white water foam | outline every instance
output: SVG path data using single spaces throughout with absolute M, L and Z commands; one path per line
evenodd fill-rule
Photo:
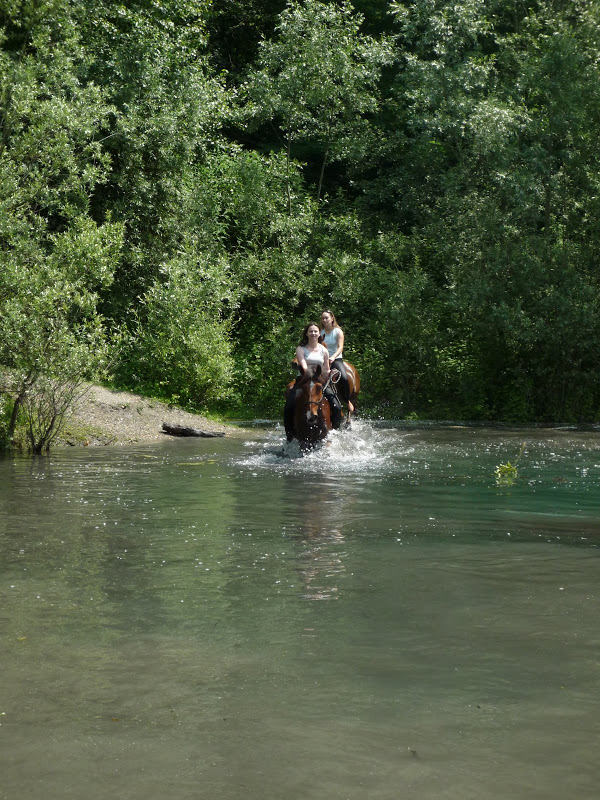
M 359 420 L 353 422 L 350 429 L 331 432 L 327 440 L 311 451 L 302 454 L 297 441 L 287 443 L 282 426 L 277 426 L 262 443 L 248 442 L 247 447 L 260 447 L 257 452 L 241 460 L 241 464 L 256 469 L 263 469 L 303 473 L 361 473 L 369 472 L 386 473 L 394 469 L 398 456 L 406 457 L 413 451 L 413 447 L 403 443 L 403 435 L 396 430 L 388 429 L 377 429 L 367 421 Z

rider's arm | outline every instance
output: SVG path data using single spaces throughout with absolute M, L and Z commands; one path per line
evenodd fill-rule
M 329 376 L 330 370 L 330 359 L 328 353 L 327 348 L 322 345 L 324 353 L 324 359 L 322 372 L 322 376 L 326 381 Z
M 338 327 L 336 330 L 338 331 L 337 338 L 337 347 L 330 359 L 331 362 L 335 361 L 339 357 L 340 357 L 343 351 L 344 339 L 344 334 L 341 328 Z
M 299 345 L 296 350 L 296 359 L 299 367 L 302 372 L 307 369 L 307 365 L 305 357 L 303 347 Z
M 328 353 L 327 348 L 322 345 L 320 346 L 323 347 L 324 355 L 323 367 L 322 374 L 325 379 L 327 379 L 329 372 L 329 357 Z

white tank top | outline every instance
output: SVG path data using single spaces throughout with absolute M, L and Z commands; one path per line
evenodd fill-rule
M 327 347 L 330 358 L 338 347 L 338 343 L 341 330 L 339 327 L 334 327 L 330 333 L 326 333 L 324 329 L 321 330 L 321 335 L 323 336 L 324 342 Z M 342 353 L 337 357 L 342 359 Z
M 303 350 L 306 362 L 308 366 L 318 365 L 323 366 L 324 364 L 324 358 L 327 351 L 323 345 L 319 344 L 318 350 L 313 351 L 309 350 L 307 346 L 303 346 Z

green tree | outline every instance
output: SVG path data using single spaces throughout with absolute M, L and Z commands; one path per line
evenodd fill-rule
M 122 5 L 105 0 L 85 0 L 79 5 L 80 23 L 85 39 L 89 78 L 101 85 L 115 110 L 103 147 L 111 159 L 111 170 L 106 184 L 94 196 L 93 211 L 100 219 L 109 212 L 125 226 L 123 256 L 112 288 L 104 303 L 105 312 L 116 319 L 123 318 L 160 276 L 163 266 L 176 255 L 188 233 L 188 221 L 184 214 L 185 194 L 193 171 L 221 141 L 219 130 L 227 116 L 228 101 L 220 80 L 213 75 L 206 58 L 206 38 L 204 30 L 207 4 L 196 0 L 173 0 L 167 4 L 137 0 Z
M 209 53 L 210 60 L 218 71 L 224 70 L 229 82 L 236 84 L 240 76 L 256 58 L 261 38 L 271 38 L 278 16 L 284 9 L 287 0 L 264 0 L 259 4 L 251 0 L 213 0 L 207 11 L 206 27 L 210 42 Z
M 258 411 L 280 409 L 280 391 L 290 372 L 286 348 L 292 351 L 291 329 L 305 300 L 309 270 L 308 244 L 314 219 L 314 203 L 304 189 L 300 166 L 293 162 L 289 165 L 284 153 L 265 155 L 234 148 L 208 160 L 200 170 L 193 184 L 195 190 L 190 197 L 189 217 L 197 231 L 204 231 L 204 249 L 209 247 L 208 237 L 228 265 L 229 293 L 224 299 L 223 313 L 231 319 L 238 390 L 246 406 Z
M 221 317 L 218 270 L 227 266 L 223 264 L 203 264 L 192 252 L 181 254 L 166 265 L 161 276 L 140 299 L 140 307 L 130 340 L 122 354 L 120 370 L 125 370 L 125 380 L 148 394 L 194 408 L 206 408 L 231 398 L 233 382 L 233 369 L 228 320 Z M 223 275 L 222 285 L 226 287 L 228 279 Z
M 30 446 L 39 451 L 48 445 L 66 408 L 60 402 L 49 417 L 37 414 L 36 405 L 52 382 L 55 388 L 91 374 L 103 360 L 103 334 L 96 308 L 99 290 L 110 284 L 120 248 L 121 227 L 110 222 L 98 226 L 90 215 L 90 198 L 96 186 L 106 179 L 109 161 L 99 145 L 111 111 L 98 88 L 82 82 L 82 53 L 70 3 L 57 1 L 52 3 L 30 2 L 4 8 L 0 58 L 0 364 L 4 373 L 4 389 L 12 398 L 12 410 L 5 432 L 5 441 L 12 439 L 20 410 L 27 405 L 40 423 L 29 427 Z
M 421 403 L 439 416 L 458 411 L 463 415 L 511 419 L 588 418 L 599 399 L 593 353 L 598 347 L 597 284 L 589 243 L 597 241 L 597 226 L 591 223 L 599 158 L 594 147 L 598 129 L 598 13 L 589 3 L 487 3 L 471 0 L 450 4 L 434 0 L 393 4 L 398 23 L 398 69 L 389 99 L 373 130 L 371 153 L 354 179 L 364 192 L 360 207 L 369 226 L 404 232 L 420 269 L 431 279 L 429 303 L 438 328 L 427 327 Z M 410 261 L 397 264 L 403 270 Z
M 282 14 L 273 39 L 263 40 L 257 69 L 252 71 L 244 88 L 244 115 L 260 122 L 274 120 L 282 132 L 289 161 L 295 144 L 303 143 L 318 147 L 321 155 L 316 190 L 317 203 L 321 199 L 325 168 L 330 161 L 346 158 L 357 149 L 366 117 L 377 109 L 377 89 L 381 67 L 388 57 L 388 48 L 370 37 L 360 34 L 362 19 L 348 3 L 337 4 L 306 0 L 303 2 L 290 2 Z

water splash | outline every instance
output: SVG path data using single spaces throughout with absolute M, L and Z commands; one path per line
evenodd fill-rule
M 399 456 L 405 458 L 413 452 L 413 447 L 403 442 L 404 435 L 396 430 L 386 429 L 378 429 L 369 422 L 360 420 L 353 422 L 352 428 L 348 430 L 332 431 L 327 441 L 308 453 L 302 453 L 296 441 L 288 443 L 285 439 L 283 429 L 279 426 L 269 433 L 266 440 L 258 444 L 260 450 L 236 463 L 256 469 L 276 470 L 281 472 L 343 474 L 352 474 L 369 472 L 386 473 L 396 469 Z M 257 442 L 248 442 L 248 447 L 257 447 Z

